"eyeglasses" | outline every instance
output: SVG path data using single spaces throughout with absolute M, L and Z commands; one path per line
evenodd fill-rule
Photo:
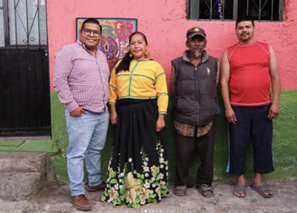
M 84 34 L 88 36 L 90 36 L 93 32 L 93 36 L 98 37 L 102 34 L 101 33 L 99 30 L 93 30 L 85 28 L 86 29 L 83 29 Z

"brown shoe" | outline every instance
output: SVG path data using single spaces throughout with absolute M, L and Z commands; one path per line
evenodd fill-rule
M 106 185 L 104 181 L 102 183 L 96 186 L 89 186 L 87 182 L 85 186 L 85 187 L 88 192 L 90 192 L 101 191 L 105 189 L 105 185 Z
M 79 210 L 87 211 L 92 209 L 91 205 L 90 204 L 85 196 L 86 195 L 79 195 L 77 196 L 71 196 L 71 200 L 74 206 Z

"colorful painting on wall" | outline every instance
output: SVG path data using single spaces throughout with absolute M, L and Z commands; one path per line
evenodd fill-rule
M 137 19 L 119 18 L 96 18 L 102 26 L 102 36 L 100 44 L 100 48 L 102 52 L 106 55 L 109 65 L 111 71 L 118 59 L 123 58 L 124 54 L 128 51 L 127 47 L 129 42 L 129 37 L 133 32 L 137 31 Z M 76 18 L 76 40 L 79 36 L 79 31 L 83 22 L 86 18 Z

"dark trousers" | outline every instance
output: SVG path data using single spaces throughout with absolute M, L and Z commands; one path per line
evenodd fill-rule
M 239 176 L 240 175 L 245 174 L 246 170 L 245 159 L 245 153 L 248 146 L 249 140 L 251 138 L 253 144 L 254 164 L 254 172 L 262 174 L 269 173 L 274 171 L 272 152 L 272 128 L 273 130 L 272 120 L 269 120 L 267 117 L 269 111 L 270 105 L 255 107 L 240 107 L 232 106 L 237 118 L 236 124 L 229 124 L 229 135 L 230 163 L 229 173 Z
M 210 130 L 207 134 L 200 137 L 191 137 L 183 136 L 175 132 L 176 144 L 176 153 L 177 157 L 176 162 L 176 172 L 177 174 L 176 185 L 187 185 L 189 177 L 189 168 L 193 157 L 196 152 L 200 156 L 201 163 L 198 168 L 196 178 L 196 182 L 197 186 L 202 184 L 206 184 L 211 185 L 213 181 L 213 151 L 214 147 L 215 125 L 215 121 Z

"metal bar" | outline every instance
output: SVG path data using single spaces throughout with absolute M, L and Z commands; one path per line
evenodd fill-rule
M 210 11 L 210 18 L 208 19 L 212 20 L 212 14 L 213 10 L 212 3 L 213 0 L 210 0 L 210 9 L 209 7 Z
M 40 27 L 40 0 L 37 0 L 38 4 L 37 4 L 38 18 L 38 32 L 39 40 L 38 38 L 39 46 L 41 46 L 41 35 L 40 30 L 41 32 Z
M 259 6 L 258 11 L 259 9 L 258 13 L 259 11 L 258 20 L 259 21 L 261 21 L 262 11 L 262 2 L 263 1 L 259 0 Z
M 226 19 L 225 18 L 225 0 L 223 0 L 223 5 L 221 9 L 222 11 L 223 17 L 222 15 L 222 20 Z
M 249 0 L 247 0 L 246 12 L 246 16 L 250 15 L 249 14 Z
M 198 15 L 197 19 L 200 19 L 200 0 L 197 0 L 197 5 Z
M 233 20 L 236 20 L 238 16 L 238 0 L 234 0 L 233 9 L 234 13 L 233 14 Z
M 9 22 L 8 17 L 8 3 L 7 1 L 9 0 L 4 0 L 3 3 L 4 10 L 3 11 L 4 30 L 4 38 L 5 46 L 8 46 L 9 44 L 9 29 L 8 25 L 9 27 L 8 20 Z
M 17 5 L 15 1 L 15 0 L 14 1 L 14 13 L 15 27 L 15 44 L 17 49 L 18 44 L 17 31 L 17 22 L 16 9 Z
M 28 49 L 30 44 L 29 43 L 30 40 L 29 39 L 30 34 L 29 27 L 29 19 L 28 4 L 28 0 L 26 0 L 26 26 L 27 40 L 27 45 Z
M 273 21 L 274 9 L 274 0 L 272 0 L 271 5 L 271 21 Z
M 47 28 L 47 0 L 44 0 L 45 15 L 44 19 L 45 17 L 45 30 L 46 42 L 45 46 L 46 44 L 46 50 L 48 50 L 48 35 L 47 31 L 48 33 Z
M 279 17 L 279 21 L 283 21 L 283 17 L 284 5 L 284 0 L 279 0 L 279 14 L 278 12 Z

